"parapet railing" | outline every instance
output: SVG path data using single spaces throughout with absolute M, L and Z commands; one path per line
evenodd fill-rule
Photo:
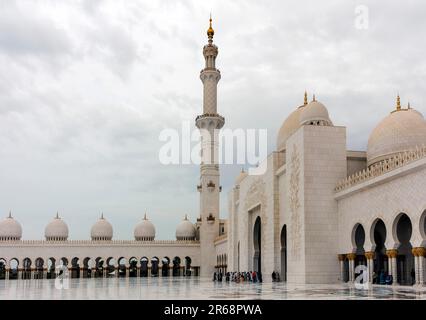
M 335 191 L 338 192 L 342 191 L 357 184 L 364 182 L 375 177 L 377 177 L 396 169 L 404 166 L 408 164 L 426 157 L 426 145 L 421 147 L 417 147 L 409 151 L 403 152 L 396 154 L 390 158 L 377 163 L 373 165 L 368 168 L 353 174 L 342 180 L 338 182 L 335 188 Z
M 38 245 L 55 244 L 78 245 L 108 244 L 109 245 L 139 245 L 143 244 L 148 245 L 168 245 L 195 244 L 199 244 L 199 240 L 158 240 L 148 241 L 126 240 L 62 240 L 64 241 L 56 240 L 52 241 L 44 240 L 4 240 L 0 242 L 1 243 L 7 243 L 25 245 Z

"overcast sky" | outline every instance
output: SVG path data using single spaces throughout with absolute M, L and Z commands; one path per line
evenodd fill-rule
M 218 111 L 225 117 L 227 128 L 268 128 L 269 152 L 274 150 L 276 133 L 285 117 L 302 102 L 304 89 L 326 105 L 335 125 L 347 126 L 348 149 L 365 150 L 369 134 L 376 124 L 393 109 L 398 91 L 404 106 L 410 100 L 411 106 L 426 113 L 426 67 L 425 56 L 426 4 L 422 1 L 300 1 L 212 1 L 151 1 L 112 0 L 110 1 L 47 1 L 0 1 L 0 214 L 5 217 L 9 210 L 22 225 L 24 239 L 42 239 L 46 225 L 58 211 L 70 226 L 70 239 L 88 239 L 92 225 L 102 213 L 114 225 L 114 239 L 132 239 L 134 226 L 143 216 L 145 210 L 156 226 L 158 239 L 174 239 L 175 227 L 187 212 L 193 222 L 198 215 L 198 167 L 194 165 L 164 166 L 158 160 L 160 130 L 167 128 L 180 128 L 184 120 L 192 121 L 202 111 L 202 85 L 198 75 L 203 66 L 202 47 L 206 42 L 209 13 L 213 13 L 214 41 L 219 47 L 218 67 L 222 75 L 218 91 Z M 222 216 L 227 217 L 227 195 L 240 166 L 222 166 Z M 355 29 L 356 9 L 357 5 L 366 5 L 369 10 L 369 29 Z

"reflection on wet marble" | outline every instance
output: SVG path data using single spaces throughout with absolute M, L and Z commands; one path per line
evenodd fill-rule
M 283 283 L 221 283 L 213 282 L 209 279 L 191 278 L 158 278 L 120 278 L 88 279 L 69 279 L 69 289 L 56 289 L 55 280 L 46 279 L 40 280 L 0 280 L 0 300 L 11 299 L 132 299 L 154 300 L 159 299 L 229 299 L 233 300 L 242 299 L 375 299 L 426 299 L 426 288 L 395 287 L 375 286 L 369 290 L 360 290 L 344 284 L 332 285 L 294 285 Z

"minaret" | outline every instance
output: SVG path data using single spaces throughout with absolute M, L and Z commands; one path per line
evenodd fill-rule
M 210 16 L 210 26 L 207 32 L 208 38 L 208 42 L 203 49 L 203 53 L 205 60 L 205 68 L 201 71 L 200 76 L 203 86 L 203 114 L 196 117 L 196 125 L 199 129 L 201 134 L 201 152 L 200 183 L 197 188 L 200 193 L 200 216 L 201 220 L 200 227 L 201 274 L 201 276 L 206 276 L 210 277 L 215 270 L 216 256 L 214 242 L 215 238 L 219 235 L 219 204 L 220 182 L 218 158 L 219 143 L 218 138 L 219 131 L 224 125 L 224 118 L 217 113 L 217 84 L 221 77 L 220 73 L 215 64 L 218 53 L 218 47 L 213 44 L 214 31 L 212 27 L 212 20 Z

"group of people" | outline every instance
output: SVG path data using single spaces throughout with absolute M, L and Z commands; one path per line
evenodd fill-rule
M 237 282 L 235 283 L 244 282 L 251 282 L 255 283 L 258 282 L 262 282 L 262 274 L 263 273 L 254 271 L 236 272 L 226 272 L 224 275 L 223 273 L 219 271 L 220 272 L 214 272 L 213 279 L 213 281 L 223 282 L 223 276 L 225 276 L 225 281 L 228 282 Z

